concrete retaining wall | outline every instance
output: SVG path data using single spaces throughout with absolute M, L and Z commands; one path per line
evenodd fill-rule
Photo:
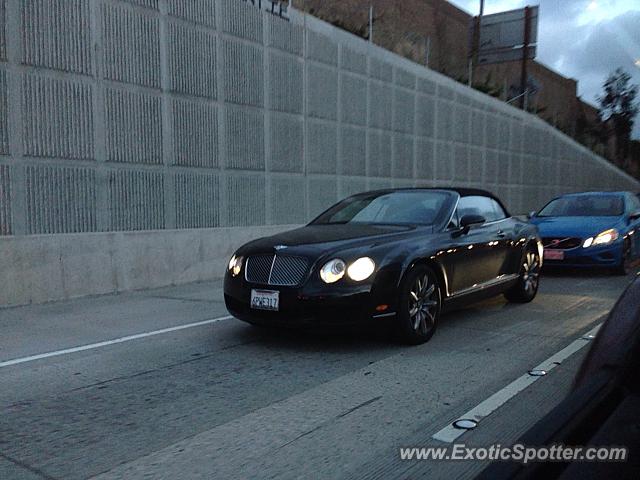
M 277 233 L 289 227 L 253 227 L 127 232 L 16 236 L 0 237 L 0 306 L 17 305 L 86 296 L 166 286 L 218 278 L 223 275 L 229 259 L 238 246 L 260 236 Z
M 506 105 L 313 18 L 292 11 L 288 22 L 241 0 L 0 0 L 0 235 L 5 236 L 0 259 L 0 280 L 11 289 L 0 304 L 149 286 L 186 280 L 178 275 L 160 279 L 155 256 L 142 254 L 140 270 L 149 274 L 114 280 L 98 271 L 78 272 L 81 285 L 12 281 L 22 262 L 35 272 L 55 263 L 61 249 L 86 251 L 86 261 L 125 249 L 134 252 L 170 242 L 175 250 L 193 233 L 174 229 L 211 229 L 304 223 L 339 198 L 363 190 L 393 186 L 450 185 L 487 187 L 499 194 L 514 212 L 530 211 L 558 193 L 587 189 L 638 189 L 637 182 L 533 116 Z M 202 258 L 186 270 L 201 271 L 220 259 Z M 115 262 L 130 258 L 123 254 L 109 257 Z M 114 265 L 112 271 L 126 271 L 128 265 Z M 23 292 L 19 288 L 35 288 L 43 293 Z M 132 235 L 107 232 L 149 231 Z

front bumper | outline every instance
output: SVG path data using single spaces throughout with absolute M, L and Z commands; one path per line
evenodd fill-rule
M 309 327 L 354 326 L 370 320 L 375 314 L 376 303 L 371 284 L 307 285 L 295 288 L 252 284 L 240 276 L 234 278 L 227 274 L 225 278 L 224 291 L 225 304 L 230 314 L 239 319 L 253 324 L 304 328 Z M 279 294 L 279 312 L 254 309 L 250 307 L 251 289 L 277 290 Z
M 563 250 L 564 256 L 564 260 L 556 260 L 544 259 L 545 266 L 580 267 L 614 267 L 620 265 L 622 261 L 623 242 L 619 240 L 608 245 L 584 248 L 580 246 L 570 249 Z

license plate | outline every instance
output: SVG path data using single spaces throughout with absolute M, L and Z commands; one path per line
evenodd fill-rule
M 270 290 L 257 290 L 251 289 L 251 308 L 255 309 L 275 311 L 279 311 L 279 292 Z
M 565 252 L 561 250 L 548 249 L 544 249 L 543 254 L 543 258 L 549 260 L 563 260 L 564 258 L 564 254 Z

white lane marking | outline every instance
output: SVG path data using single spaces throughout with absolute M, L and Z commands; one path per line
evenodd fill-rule
M 31 356 L 0 362 L 0 368 L 57 356 L 69 354 L 103 347 L 148 337 L 177 331 L 206 325 L 215 323 L 233 318 L 231 315 L 217 318 L 166 328 L 154 331 L 146 332 L 95 343 L 65 349 L 56 351 L 33 355 Z
M 526 373 L 509 384 L 501 390 L 497 392 L 473 408 L 433 435 L 432 438 L 443 442 L 451 443 L 464 434 L 467 430 L 456 428 L 452 425 L 458 420 L 465 419 L 470 419 L 479 422 L 526 388 L 542 377 L 538 376 L 532 376 Z M 530 370 L 544 370 L 548 372 L 556 367 L 565 360 L 591 342 L 595 336 L 602 324 L 598 324 L 597 326 L 579 338 L 532 369 Z

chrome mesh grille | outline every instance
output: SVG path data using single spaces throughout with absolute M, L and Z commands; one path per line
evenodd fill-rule
M 302 257 L 265 255 L 256 255 L 248 258 L 245 273 L 245 277 L 248 282 L 265 285 L 284 286 L 297 286 L 301 284 L 308 270 L 308 260 Z
M 276 256 L 275 260 L 269 281 L 269 285 L 292 286 L 296 286 L 301 283 L 307 271 L 308 264 L 307 259 L 300 257 Z
M 245 276 L 246 280 L 252 283 L 264 284 L 268 284 L 268 282 L 274 255 L 259 255 L 257 256 L 252 256 L 248 258 L 246 267 Z

